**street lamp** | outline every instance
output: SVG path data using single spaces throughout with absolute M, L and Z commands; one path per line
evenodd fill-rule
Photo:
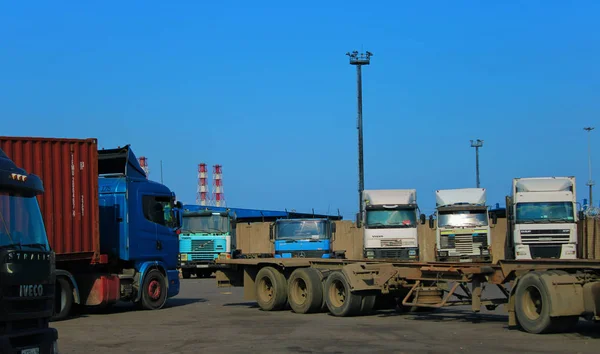
M 588 133 L 588 161 L 589 179 L 587 184 L 585 185 L 589 186 L 589 206 L 593 208 L 593 199 L 592 188 L 595 183 L 594 182 L 592 178 L 592 172 L 591 151 L 591 131 L 595 129 L 594 127 L 586 127 L 584 128 Z
M 346 55 L 349 56 L 349 63 L 357 67 L 357 112 L 358 110 L 357 119 L 358 141 L 358 172 L 359 176 L 358 181 L 358 186 L 359 212 L 357 218 L 357 227 L 361 227 L 362 215 L 362 193 L 364 189 L 364 177 L 363 154 L 363 141 L 362 118 L 362 65 L 370 65 L 370 58 L 373 54 L 367 50 L 366 53 L 359 53 L 357 50 L 352 52 L 347 52 Z
M 470 140 L 471 144 L 471 147 L 474 147 L 476 152 L 476 184 L 477 188 L 480 188 L 480 183 L 479 162 L 479 148 L 483 146 L 483 140 L 477 139 L 476 141 L 472 140 Z

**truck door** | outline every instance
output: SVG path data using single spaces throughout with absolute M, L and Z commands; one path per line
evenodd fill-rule
M 178 238 L 173 229 L 177 224 L 172 211 L 172 196 L 158 195 L 145 192 L 141 192 L 141 201 L 144 220 L 139 225 L 139 229 L 135 232 L 138 236 L 138 245 L 137 249 L 140 257 L 139 260 L 158 260 L 164 262 L 170 270 L 177 267 L 178 245 Z

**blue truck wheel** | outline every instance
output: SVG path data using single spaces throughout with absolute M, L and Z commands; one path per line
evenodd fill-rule
M 142 293 L 141 301 L 144 309 L 153 310 L 162 308 L 166 302 L 167 298 L 167 283 L 164 275 L 157 269 L 151 269 L 146 275 L 141 289 Z

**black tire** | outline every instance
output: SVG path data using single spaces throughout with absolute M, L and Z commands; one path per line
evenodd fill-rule
M 73 288 L 69 280 L 63 277 L 59 277 L 56 279 L 55 290 L 55 299 L 54 310 L 52 320 L 55 321 L 59 321 L 63 320 L 67 318 L 71 312 L 73 305 L 74 301 L 73 294 Z
M 199 270 L 197 271 L 196 272 L 196 276 L 199 278 L 209 278 L 212 274 L 212 270 Z
M 284 275 L 276 269 L 272 267 L 263 267 L 258 273 L 255 280 L 255 285 L 257 302 L 262 311 L 275 311 L 284 309 L 287 304 L 287 283 Z
M 142 291 L 141 302 L 142 308 L 148 310 L 156 310 L 161 308 L 165 305 L 167 298 L 167 282 L 164 275 L 157 269 L 151 269 L 146 275 L 142 286 L 139 291 Z
M 549 292 L 545 285 L 540 278 L 541 272 L 530 272 L 525 275 L 518 281 L 515 293 L 515 311 L 518 323 L 523 330 L 530 333 L 539 334 L 560 331 L 573 323 L 568 319 L 572 317 L 550 317 L 550 313 L 552 305 L 549 295 Z
M 287 292 L 288 296 L 288 302 L 294 312 L 304 314 L 317 312 L 321 309 L 323 302 L 323 288 L 320 276 L 319 271 L 313 268 L 298 268 L 292 272 L 287 282 L 288 286 Z
M 188 269 L 182 269 L 182 277 L 185 279 L 189 279 L 191 276 L 192 272 Z
M 349 283 L 344 275 L 341 271 L 333 271 L 328 277 L 325 283 L 325 296 L 329 312 L 335 316 L 344 317 L 355 316 L 360 312 L 362 301 L 362 297 L 351 292 Z

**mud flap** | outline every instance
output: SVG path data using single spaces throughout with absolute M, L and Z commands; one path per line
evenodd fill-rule
M 575 315 L 580 316 L 585 312 L 583 290 L 583 282 L 579 280 L 573 275 L 560 275 L 544 273 L 540 275 L 540 278 L 547 288 L 551 306 L 550 311 L 550 317 L 574 316 Z

